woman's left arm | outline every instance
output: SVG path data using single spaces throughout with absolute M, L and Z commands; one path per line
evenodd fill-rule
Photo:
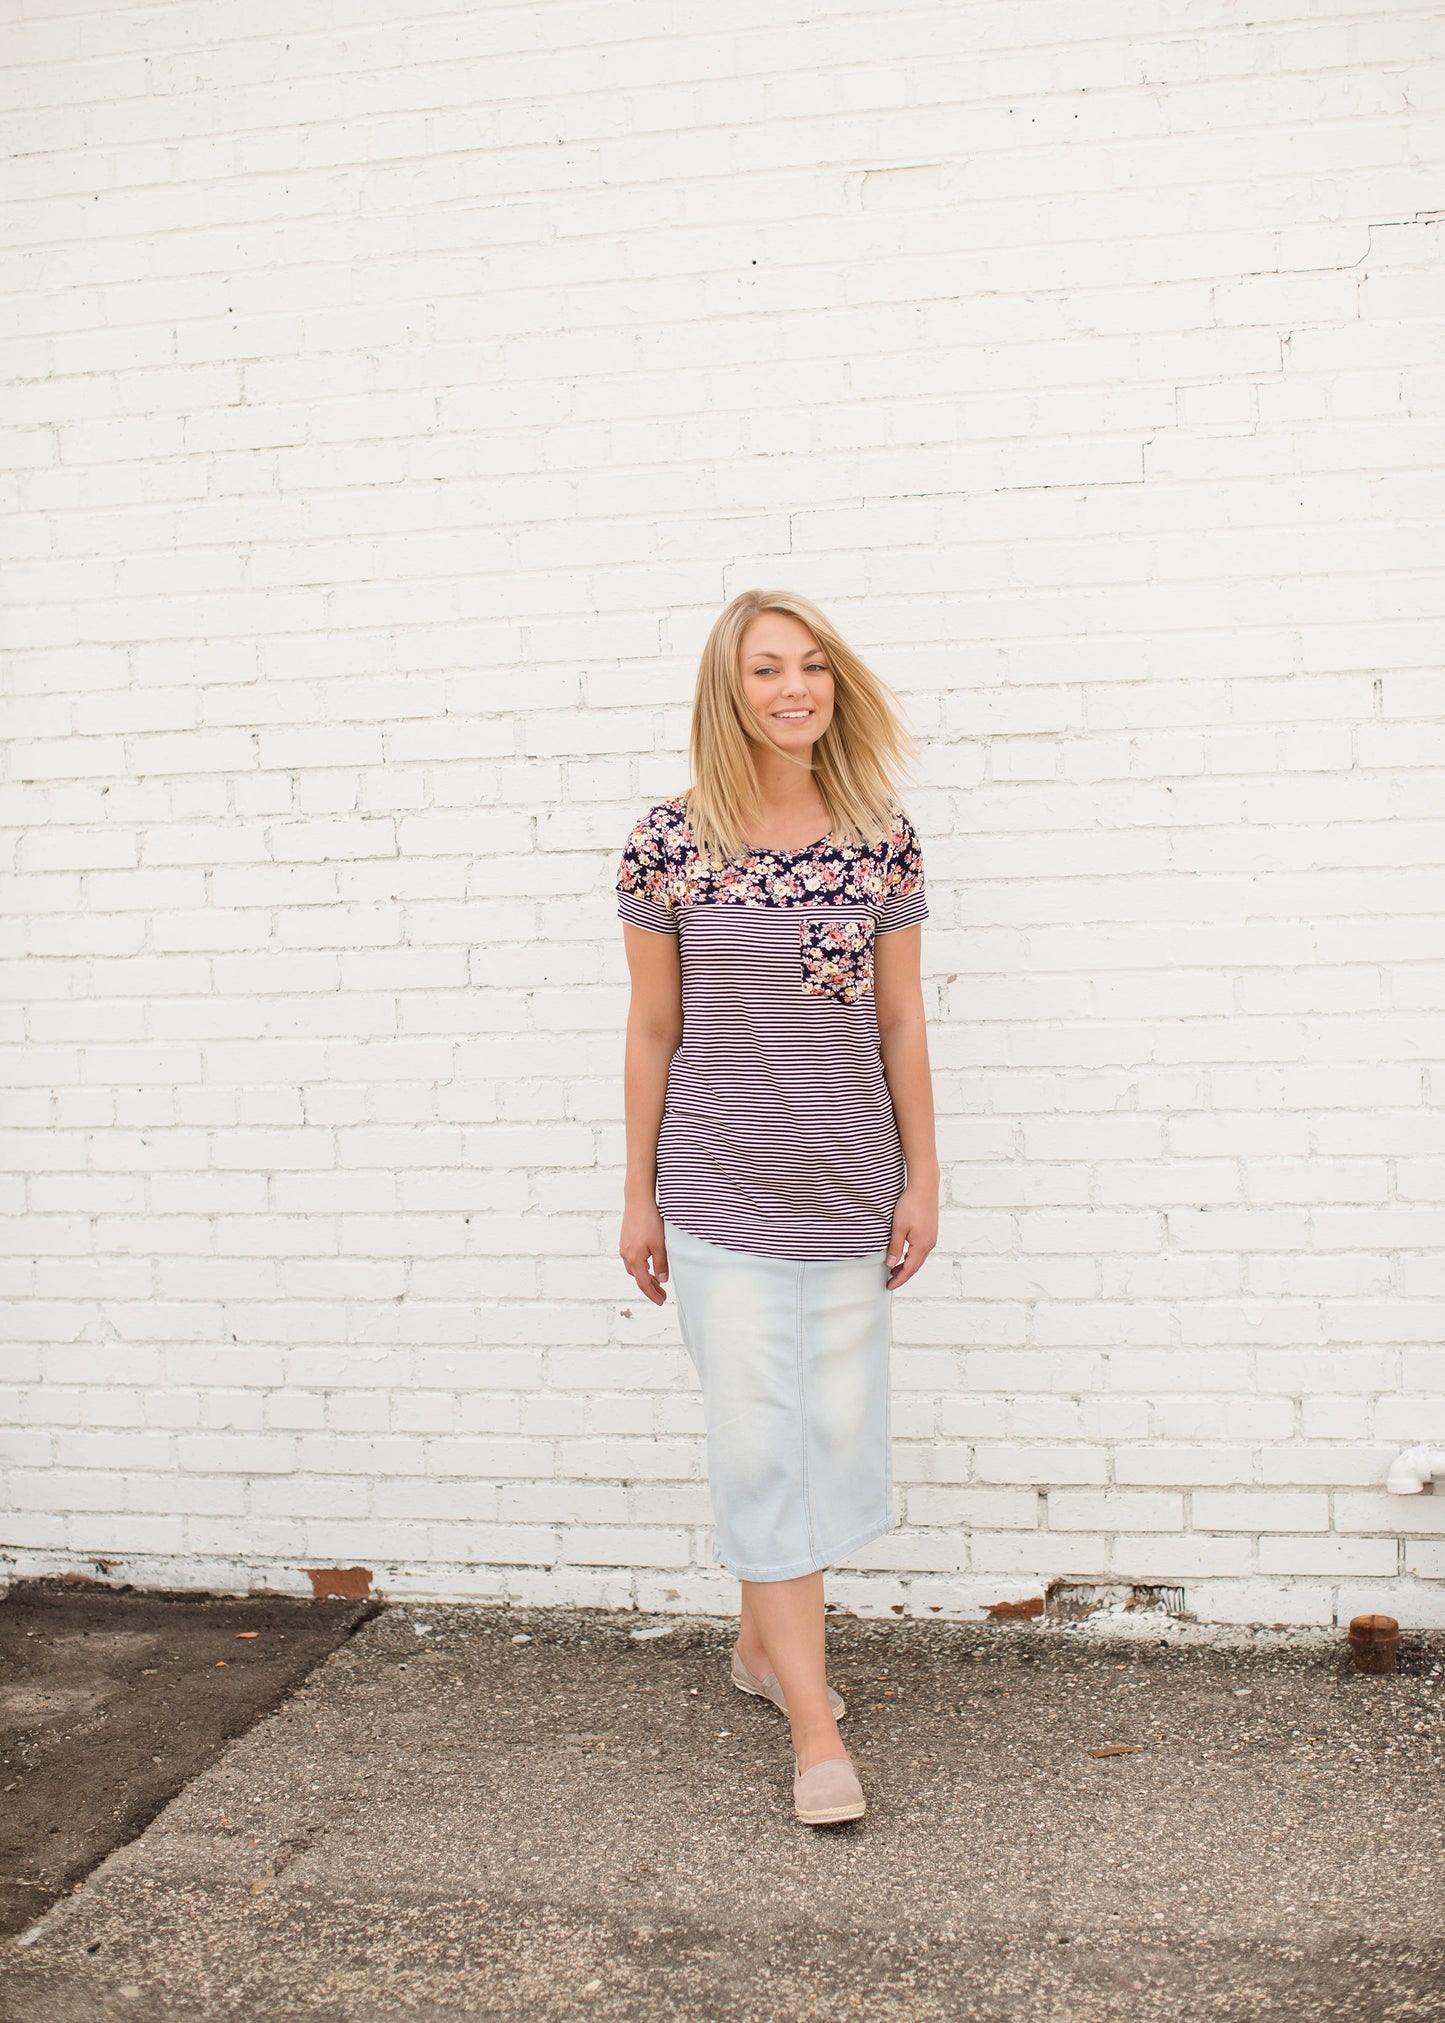
M 907 1183 L 897 1203 L 887 1253 L 889 1290 L 896 1289 L 915 1273 L 938 1242 L 940 1176 L 921 975 L 921 926 L 917 924 L 874 936 L 874 993 L 883 1062 L 907 1166 Z

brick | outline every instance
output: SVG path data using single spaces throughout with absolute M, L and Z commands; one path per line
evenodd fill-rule
M 1066 1531 L 1111 1531 L 1115 1529 L 1174 1532 L 1183 1529 L 1183 1499 L 1176 1494 L 1126 1490 L 1113 1491 L 1057 1490 L 1048 1495 L 1048 1522 L 1050 1529 Z
M 124 1478 L 118 1472 L 94 1470 L 63 1471 L 51 1468 L 39 1473 L 17 1468 L 9 1471 L 9 1494 L 14 1507 L 21 1512 L 62 1512 L 89 1513 L 98 1511 L 117 1512 L 124 1507 Z
M 416 1448 L 416 1473 L 424 1466 L 432 1475 L 445 1477 L 534 1479 L 555 1473 L 557 1455 L 551 1443 L 542 1441 L 458 1437 L 435 1437 L 426 1441 L 424 1463 L 420 1442 L 407 1442 L 408 1448 Z
M 1258 1390 L 1305 1396 L 1324 1388 L 1370 1394 L 1394 1386 L 1399 1362 L 1393 1350 L 1340 1348 L 1293 1351 L 1261 1348 L 1256 1359 Z
M 1059 1534 L 997 1532 L 976 1530 L 969 1536 L 969 1564 L 974 1574 L 1037 1575 L 1041 1589 L 1049 1579 L 1066 1575 L 1088 1576 L 1102 1573 L 1108 1565 L 1108 1546 L 1103 1536 L 1082 1534 L 1072 1537 Z
M 292 1436 L 272 1433 L 264 1435 L 182 1434 L 176 1441 L 177 1462 L 182 1471 L 195 1471 L 209 1474 L 231 1472 L 248 1475 L 288 1474 L 297 1467 L 297 1444 Z
M 1259 1569 L 1261 1574 L 1385 1576 L 1393 1575 L 1397 1565 L 1397 1547 L 1394 1539 L 1274 1537 L 1261 1537 L 1259 1544 Z
M 1254 1552 L 1251 1540 L 1235 1537 L 1204 1537 L 1194 1534 L 1176 1537 L 1119 1534 L 1110 1541 L 1110 1566 L 1117 1578 L 1172 1583 L 1198 1579 L 1247 1575 L 1253 1570 Z
M 376 1492 L 366 1478 L 299 1474 L 252 1479 L 246 1484 L 249 1519 L 298 1519 L 296 1527 L 283 1527 L 296 1542 L 276 1548 L 283 1552 L 300 1551 L 305 1531 L 304 1520 L 334 1517 L 364 1517 L 370 1512 Z
M 1155 1434 L 1172 1442 L 1189 1440 L 1286 1441 L 1293 1437 L 1295 1414 L 1293 1402 L 1284 1398 L 1263 1398 L 1247 1394 L 1235 1396 L 1192 1397 L 1186 1394 L 1155 1399 L 1152 1409 Z
M 494 1489 L 498 1514 L 504 1522 L 552 1522 L 558 1525 L 623 1525 L 630 1515 L 629 1492 L 620 1485 L 561 1482 L 549 1479 L 531 1482 L 501 1482 Z
M 982 1441 L 975 1450 L 974 1472 L 981 1483 L 1025 1483 L 1040 1487 L 1069 1483 L 1104 1483 L 1107 1479 L 1107 1457 L 1102 1450 L 1082 1443 L 1022 1444 Z
M 913 1525 L 930 1526 L 943 1525 L 1000 1529 L 1035 1529 L 1039 1523 L 1039 1498 L 1033 1491 L 999 1488 L 960 1488 L 917 1485 L 906 1492 L 906 1520 Z
M 621 1566 L 686 1566 L 691 1556 L 687 1536 L 683 1531 L 638 1526 L 614 1529 L 577 1527 L 562 1532 L 561 1556 L 578 1564 Z
M 1385 1396 L 1374 1401 L 1373 1428 L 1375 1439 L 1402 1447 L 1423 1442 L 1445 1442 L 1445 1397 Z
M 369 1494 L 368 1505 L 378 1518 L 389 1520 L 487 1521 L 496 1515 L 499 1497 L 496 1483 L 488 1480 L 466 1481 L 451 1480 L 433 1481 L 400 1478 L 379 1481 Z
M 685 1480 L 694 1473 L 699 1459 L 694 1445 L 677 1441 L 611 1439 L 604 1442 L 590 1439 L 569 1443 L 567 1459 L 569 1473 L 585 1478 L 633 1480 Z
M 1369 1448 L 1338 1441 L 1301 1439 L 1288 1445 L 1264 1447 L 1259 1458 L 1259 1477 L 1265 1484 L 1313 1484 L 1341 1487 L 1362 1487 L 1382 1482 L 1391 1456 L 1378 1448 Z M 1359 1431 L 1357 1418 L 1351 1432 Z
M 1334 1591 L 1327 1584 L 1311 1581 L 1255 1578 L 1234 1580 L 1199 1580 L 1186 1591 L 1189 1605 L 1203 1620 L 1224 1623 L 1324 1627 L 1335 1621 Z
M 1435 1488 L 1417 1495 L 1391 1495 L 1381 1486 L 1362 1491 L 1340 1490 L 1333 1498 L 1334 1529 L 1344 1536 L 1371 1534 L 1425 1536 L 1445 1536 L 1445 1497 L 1440 1496 L 1438 1483 Z
M 1445 1597 L 1437 1586 L 1429 1585 L 1422 1589 L 1418 1576 L 1427 1572 L 1426 1563 L 1415 1564 L 1407 1548 L 1406 1577 L 1392 1581 L 1387 1579 L 1342 1580 L 1335 1589 L 1335 1621 L 1344 1628 L 1355 1614 L 1382 1612 L 1394 1614 L 1413 1629 L 1445 1630 Z
M 1114 1479 L 1119 1486 L 1191 1487 L 1197 1485 L 1229 1485 L 1248 1478 L 1252 1467 L 1252 1452 L 1248 1447 L 1179 1442 L 1168 1444 L 1127 1445 L 1116 1449 L 1114 1457 Z
M 1330 1524 L 1329 1498 L 1326 1494 L 1259 1490 L 1196 1490 L 1191 1501 L 1192 1524 L 1202 1531 L 1273 1532 L 1328 1531 Z
M 67 1543 L 72 1551 L 89 1557 L 107 1553 L 182 1556 L 188 1551 L 187 1519 L 178 1516 L 138 1515 L 107 1513 L 100 1519 L 83 1514 L 71 1518 L 67 1528 Z
M 1118 1349 L 1108 1357 L 1108 1381 L 1112 1389 L 1153 1393 L 1247 1393 L 1251 1387 L 1253 1357 L 1244 1349 L 1180 1346 L 1167 1349 Z
M 245 1516 L 247 1509 L 247 1484 L 235 1477 L 195 1477 L 179 1478 L 171 1471 L 126 1477 L 124 1497 L 125 1507 L 129 1511 L 239 1519 Z

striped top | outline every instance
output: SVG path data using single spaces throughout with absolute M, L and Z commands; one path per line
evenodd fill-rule
M 669 1067 L 657 1152 L 657 1200 L 662 1217 L 698 1237 L 733 1250 L 792 1259 L 833 1259 L 870 1254 L 887 1246 L 906 1163 L 883 1067 L 873 989 L 874 937 L 927 918 L 921 845 L 906 814 L 896 809 L 888 836 L 874 845 L 834 843 L 830 833 L 800 851 L 753 850 L 719 870 L 709 864 L 688 827 L 685 793 L 655 804 L 632 828 L 616 875 L 617 913 L 625 922 L 679 938 L 683 1030 Z

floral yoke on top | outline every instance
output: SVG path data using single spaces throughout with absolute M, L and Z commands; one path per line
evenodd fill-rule
M 742 859 L 716 868 L 695 845 L 687 820 L 685 794 L 656 805 L 633 828 L 618 873 L 619 913 L 639 924 L 674 933 L 684 909 L 718 905 L 794 909 L 798 912 L 798 987 L 801 994 L 852 1004 L 873 991 L 875 934 L 924 919 L 922 849 L 907 814 L 897 810 L 886 838 L 872 845 L 839 844 L 829 834 L 799 851 L 749 850 Z

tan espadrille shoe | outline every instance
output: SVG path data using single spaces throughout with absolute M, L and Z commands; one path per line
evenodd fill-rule
M 766 1679 L 759 1679 L 744 1665 L 735 1646 L 732 1653 L 731 1674 L 732 1684 L 746 1693 L 767 1699 L 783 1714 L 787 1713 L 786 1699 L 775 1673 L 770 1673 Z M 835 1690 L 829 1687 L 830 1706 L 835 1720 L 841 1719 L 847 1711 L 846 1702 Z
M 861 1817 L 866 1810 L 866 1800 L 851 1759 L 827 1759 L 812 1766 L 806 1773 L 798 1774 L 795 1757 L 794 1800 L 796 1817 L 803 1823 L 813 1825 L 838 1823 Z

